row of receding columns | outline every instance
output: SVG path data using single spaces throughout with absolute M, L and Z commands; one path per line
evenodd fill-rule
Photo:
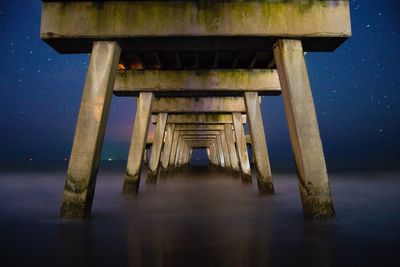
M 148 180 L 155 181 L 158 170 L 158 164 L 160 160 L 165 131 L 168 119 L 168 113 L 185 112 L 179 108 L 185 106 L 190 108 L 185 113 L 193 114 L 193 111 L 210 114 L 215 117 L 222 111 L 235 111 L 230 114 L 231 118 L 229 124 L 224 124 L 218 119 L 214 120 L 213 124 L 209 124 L 210 119 L 199 119 L 196 124 L 176 124 L 170 135 L 172 137 L 171 144 L 165 144 L 170 156 L 166 167 L 181 167 L 184 162 L 182 158 L 186 148 L 185 140 L 189 138 L 192 142 L 200 137 L 210 139 L 215 142 L 215 149 L 218 160 L 216 165 L 229 169 L 238 170 L 240 166 L 245 181 L 251 181 L 251 173 L 243 127 L 242 114 L 247 112 L 251 140 L 256 168 L 258 186 L 261 193 L 274 193 L 271 172 L 258 95 L 256 92 L 246 92 L 243 97 L 203 97 L 198 99 L 184 98 L 160 98 L 152 103 L 153 93 L 142 93 L 138 96 L 137 110 L 124 183 L 124 192 L 138 193 L 142 163 L 142 157 L 135 157 L 135 155 L 143 155 L 151 111 L 160 112 L 157 120 L 156 133 L 154 140 L 154 146 L 149 164 L 150 171 Z M 228 143 L 227 135 L 231 138 Z M 195 105 L 200 106 L 197 111 Z M 233 136 L 237 137 L 234 143 Z M 164 154 L 169 155 L 165 150 Z M 147 119 L 146 123 L 143 118 Z
M 334 215 L 334 211 L 316 115 L 301 42 L 300 40 L 279 40 L 273 47 L 281 87 L 292 147 L 295 159 L 301 197 L 305 215 L 313 217 L 330 217 Z M 120 46 L 115 42 L 98 41 L 94 43 L 82 98 L 68 170 L 60 215 L 64 218 L 83 218 L 90 214 L 103 141 L 120 52 Z M 137 101 L 137 107 L 123 187 L 123 192 L 137 192 L 139 184 L 148 127 L 152 113 L 171 113 L 170 108 L 175 107 L 172 113 L 181 113 L 186 111 L 194 113 L 204 112 L 204 107 L 215 106 L 214 113 L 232 113 L 233 117 L 246 113 L 250 131 L 258 183 L 260 192 L 274 192 L 263 125 L 257 91 L 243 91 L 243 97 L 199 97 L 208 103 L 199 103 L 198 99 L 154 98 L 154 92 L 140 92 Z M 242 172 L 251 176 L 250 168 L 246 162 L 245 141 L 237 136 L 244 136 L 242 123 L 238 119 L 233 121 L 234 133 L 236 137 L 237 154 Z M 228 157 L 221 156 L 216 150 L 224 146 L 223 142 L 219 145 L 210 146 L 209 153 L 213 161 L 225 166 L 228 162 Z M 167 141 L 172 138 L 171 148 L 165 148 L 171 150 L 171 155 L 176 153 L 178 139 L 173 136 L 181 131 L 175 128 L 172 137 L 167 134 Z M 162 166 L 186 162 L 161 156 Z M 177 127 L 177 125 L 166 125 L 167 115 L 159 117 L 159 125 L 167 127 Z M 163 143 L 163 138 L 153 145 L 159 151 Z M 240 111 L 229 108 L 245 105 Z M 151 163 L 151 167 L 160 160 L 156 158 Z
M 237 119 L 237 124 L 242 125 L 242 116 L 240 113 L 226 114 L 217 114 L 209 116 L 205 115 L 174 115 L 177 124 L 169 123 L 166 127 L 167 113 L 160 113 L 154 120 L 156 127 L 149 167 L 148 181 L 154 181 L 158 173 L 159 161 L 163 162 L 162 157 L 169 158 L 162 167 L 166 169 L 169 167 L 178 167 L 188 163 L 191 157 L 191 152 L 193 148 L 207 148 L 210 163 L 216 166 L 226 167 L 236 172 L 241 172 L 240 166 L 248 166 L 247 147 L 244 148 L 244 152 L 243 163 L 239 164 L 239 159 L 236 146 L 238 143 L 235 138 L 236 135 L 233 129 L 233 121 Z M 243 174 L 248 180 L 249 172 L 249 166 L 243 169 Z M 239 131 L 243 136 L 238 135 L 237 139 L 245 139 L 243 130 Z M 164 147 L 162 147 L 164 139 L 165 141 Z

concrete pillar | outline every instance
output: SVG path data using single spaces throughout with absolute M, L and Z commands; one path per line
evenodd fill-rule
M 240 170 L 237 154 L 235 146 L 235 142 L 234 140 L 232 128 L 232 124 L 224 124 L 225 130 L 225 135 L 227 142 L 229 153 L 230 158 L 231 166 L 234 171 L 239 172 Z
M 219 136 L 220 137 L 223 150 L 225 165 L 226 168 L 232 169 L 232 167 L 230 161 L 229 151 L 225 134 L 225 130 L 221 130 Z
M 153 93 L 149 92 L 141 92 L 137 100 L 137 106 L 130 147 L 129 153 L 123 188 L 123 193 L 133 193 L 137 194 L 139 186 L 142 164 L 143 155 L 146 144 L 146 140 L 148 131 L 148 126 L 150 121 L 151 109 L 152 102 L 154 97 Z
M 209 161 L 211 165 L 215 165 L 214 159 L 213 158 L 212 145 L 211 143 L 207 150 L 208 151 Z
M 293 151 L 296 163 L 299 185 L 303 208 L 305 215 L 311 217 L 333 217 L 335 213 L 327 173 L 324 156 L 312 94 L 305 61 L 301 41 L 299 40 L 279 40 L 274 47 L 275 60 L 277 65 L 279 77 L 282 89 L 282 94 L 289 131 Z
M 182 137 L 182 141 L 181 148 L 178 160 L 178 166 L 182 166 L 184 163 L 184 157 L 186 146 L 185 142 Z
M 209 148 L 210 156 L 210 161 L 213 166 L 217 165 L 216 160 L 215 162 L 215 157 L 214 152 L 215 154 L 214 150 L 213 145 L 212 143 Z
M 245 182 L 251 182 L 252 178 L 247 149 L 246 137 L 245 137 L 243 125 L 242 121 L 242 117 L 240 113 L 233 113 L 234 130 L 236 139 L 236 146 L 238 154 L 240 166 L 241 168 L 242 180 Z
M 172 142 L 174 131 L 174 124 L 168 124 L 166 127 L 166 133 L 165 144 L 163 149 L 163 153 L 161 161 L 162 168 L 166 169 L 168 166 L 170 154 L 171 154 Z
M 147 179 L 147 182 L 151 183 L 155 183 L 157 178 L 158 170 L 160 159 L 161 151 L 163 146 L 165 130 L 166 123 L 168 114 L 166 113 L 159 113 L 158 115 L 155 133 L 155 136 L 153 142 L 150 160 L 149 165 L 149 171 Z
M 188 145 L 187 148 L 187 152 L 185 158 L 185 163 L 186 165 L 189 164 L 191 152 L 191 149 Z
M 175 130 L 174 131 L 172 144 L 172 148 L 171 152 L 169 165 L 170 167 L 174 167 L 175 160 L 176 154 L 178 143 L 179 136 L 180 132 Z
M 178 162 L 181 151 L 182 145 L 182 139 L 183 141 L 181 134 L 178 138 L 178 141 L 176 153 L 174 160 L 174 166 L 175 168 L 179 167 L 179 163 Z
M 186 144 L 185 147 L 185 152 L 183 162 L 184 160 L 184 165 L 187 165 L 188 164 L 190 149 L 188 144 Z
M 212 149 L 215 165 L 219 167 L 220 165 L 220 159 L 218 153 L 216 141 L 216 139 L 215 139 L 212 144 Z
M 225 160 L 224 153 L 221 140 L 220 135 L 217 135 L 216 138 L 217 147 L 219 159 L 220 159 L 220 167 L 225 168 L 226 164 L 225 166 Z
M 245 102 L 247 113 L 251 139 L 252 145 L 253 157 L 255 165 L 257 176 L 258 187 L 260 193 L 274 193 L 274 189 L 268 153 L 267 146 L 263 124 L 262 116 L 257 92 L 245 92 Z
M 189 164 L 191 155 L 191 151 L 192 151 L 191 147 L 188 146 L 187 154 L 185 160 L 185 164 Z
M 107 122 L 118 61 L 120 56 L 120 46 L 115 42 L 94 42 L 90 59 L 90 62 L 85 82 L 77 124 L 69 163 L 60 214 L 61 218 L 66 219 L 81 219 L 90 215 L 101 152 L 102 145 Z
M 148 149 L 145 147 L 143 155 L 143 162 L 144 164 L 148 164 Z
M 183 152 L 181 158 L 181 164 L 182 166 L 186 164 L 186 159 L 188 151 L 187 150 L 187 145 L 185 141 L 183 148 Z

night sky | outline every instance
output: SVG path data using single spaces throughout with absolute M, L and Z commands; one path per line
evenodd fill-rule
M 400 5 L 397 0 L 374 1 L 351 0 L 351 8 L 353 37 L 333 53 L 316 53 L 306 55 L 316 108 L 328 166 L 343 162 L 356 165 L 373 163 L 377 166 L 385 167 L 388 163 L 393 164 L 400 161 Z M 65 160 L 70 152 L 88 61 L 88 55 L 60 55 L 39 39 L 40 13 L 40 0 L 0 0 L 0 160 L 4 162 L 11 160 Z M 103 149 L 103 159 L 127 159 L 135 108 L 135 98 L 114 98 L 112 103 L 106 137 Z M 292 161 L 289 138 L 284 115 L 281 97 L 264 97 L 262 104 L 263 115 L 272 165 L 276 162 Z

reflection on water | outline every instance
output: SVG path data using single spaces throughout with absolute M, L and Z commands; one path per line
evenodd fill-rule
M 202 166 L 196 166 L 162 175 L 156 185 L 141 184 L 139 196 L 121 196 L 123 165 L 107 163 L 99 172 L 91 220 L 84 222 L 64 222 L 57 219 L 64 181 L 65 166 L 46 168 L 42 166 L 34 171 L 0 172 L 0 266 L 233 266 L 382 266 L 397 265 L 396 255 L 399 250 L 400 224 L 400 176 L 395 173 L 356 174 L 346 173 L 331 175 L 331 184 L 337 211 L 337 219 L 315 222 L 303 219 L 295 174 L 275 174 L 275 182 L 277 194 L 273 196 L 258 196 L 256 184 L 242 184 L 240 179 L 228 173 Z

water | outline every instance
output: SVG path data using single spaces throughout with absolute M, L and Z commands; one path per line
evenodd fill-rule
M 38 164 L 26 167 L 16 165 L 0 171 L 0 266 L 315 266 L 399 266 L 397 257 L 400 251 L 400 174 L 395 172 L 339 173 L 329 175 L 337 214 L 335 219 L 315 222 L 303 218 L 296 179 L 293 173 L 276 173 L 275 178 L 276 196 L 261 196 L 257 194 L 256 183 L 245 185 L 237 178 L 228 173 L 197 165 L 159 179 L 157 185 L 141 184 L 139 197 L 121 195 L 123 171 L 123 163 L 105 163 L 99 172 L 91 220 L 83 222 L 65 222 L 59 220 L 58 214 L 63 188 L 66 165 Z

